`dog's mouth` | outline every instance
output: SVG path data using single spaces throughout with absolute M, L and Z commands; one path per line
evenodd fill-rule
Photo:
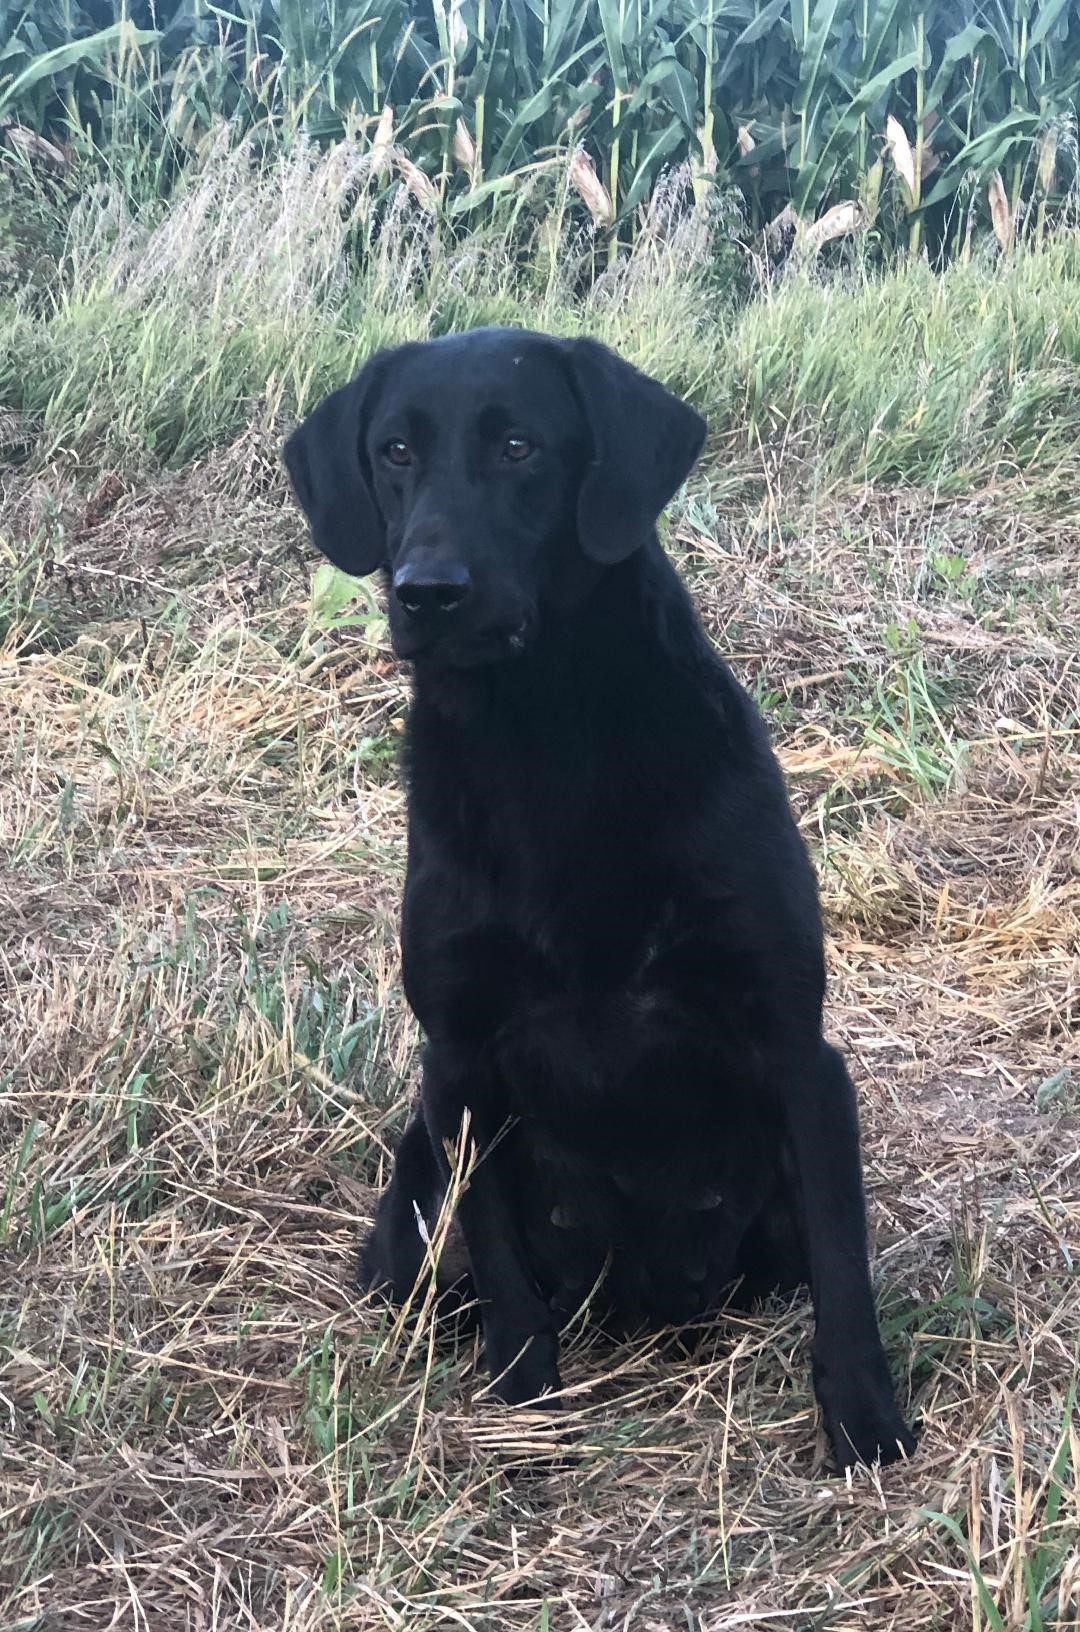
M 527 650 L 529 639 L 529 621 L 525 617 L 512 626 L 500 625 L 477 629 L 448 630 L 408 628 L 393 632 L 393 643 L 396 654 L 402 661 L 429 657 L 450 667 L 466 668 L 515 659 Z

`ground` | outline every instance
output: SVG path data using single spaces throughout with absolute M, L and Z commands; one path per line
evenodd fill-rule
M 321 1632 L 399 1627 L 494 1632 L 763 1628 L 1034 1632 L 1080 1625 L 1080 1282 L 1080 473 L 1080 238 L 1066 232 L 996 262 L 992 249 L 939 275 L 922 263 L 825 275 L 768 272 L 747 302 L 724 281 L 750 259 L 691 214 L 643 228 L 633 254 L 590 290 L 571 251 L 530 262 L 512 241 L 444 236 L 406 199 L 357 250 L 356 167 L 302 150 L 273 167 L 225 150 L 140 212 L 122 188 L 88 187 L 26 240 L 15 289 L 0 285 L 0 1017 L 0 1627 L 5 1632 Z M 706 454 L 665 530 L 714 638 L 765 711 L 820 878 L 829 938 L 829 1031 L 849 1057 L 860 1095 L 876 1289 L 902 1404 L 922 1425 L 911 1463 L 838 1479 L 829 1466 L 810 1388 L 808 1300 L 721 1321 L 693 1354 L 669 1335 L 612 1349 L 576 1328 L 565 1345 L 566 1410 L 541 1422 L 492 1403 L 477 1355 L 365 1304 L 353 1290 L 357 1248 L 416 1084 L 417 1034 L 401 996 L 396 920 L 403 864 L 403 804 L 395 760 L 407 695 L 376 599 L 318 571 L 279 462 L 288 420 L 379 343 L 479 321 L 522 320 L 599 334 L 701 405 L 712 425 Z
M 722 1323 L 691 1357 L 665 1338 L 606 1350 L 580 1330 L 566 1344 L 567 1415 L 553 1428 L 490 1403 L 475 1352 L 447 1350 L 362 1303 L 351 1290 L 356 1248 L 415 1082 L 416 1032 L 401 997 L 395 922 L 404 837 L 395 752 L 407 695 L 375 608 L 328 630 L 313 619 L 307 538 L 283 490 L 274 436 L 254 430 L 194 469 L 133 477 L 118 468 L 84 486 L 62 458 L 5 483 L 2 534 L 41 555 L 0 653 L 4 1192 L 0 1297 L 9 1356 L 0 1388 L 3 1626 L 25 1628 L 431 1628 L 1030 1628 L 1078 1624 L 1080 1448 L 1073 1412 L 1080 1338 L 1078 1072 L 1080 527 L 1031 517 L 1019 477 L 966 499 L 840 484 L 826 500 L 782 456 L 709 463 L 672 514 L 669 536 L 714 636 L 765 708 L 823 884 L 831 971 L 829 1030 L 850 1058 L 860 1091 L 876 1281 L 901 1400 L 922 1424 L 913 1462 L 844 1481 L 829 1471 L 810 1387 L 806 1299 Z M 554 1438 L 577 1449 L 571 1466 L 544 1465 Z

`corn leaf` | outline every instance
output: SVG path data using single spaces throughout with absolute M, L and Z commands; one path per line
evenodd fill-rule
M 116 48 L 136 48 L 154 43 L 161 38 L 160 31 L 139 29 L 123 20 L 86 38 L 60 45 L 37 56 L 0 91 L 0 115 L 13 106 L 37 84 L 86 61 L 97 60 Z

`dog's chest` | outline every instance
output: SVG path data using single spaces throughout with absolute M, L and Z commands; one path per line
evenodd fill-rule
M 566 719 L 520 735 L 509 725 L 488 737 L 440 737 L 422 714 L 411 764 L 410 865 L 426 885 L 415 893 L 410 938 L 420 944 L 432 924 L 462 932 L 489 930 L 535 955 L 555 985 L 568 990 L 616 990 L 633 981 L 643 1001 L 650 963 L 692 928 L 699 906 L 694 870 L 680 837 L 688 820 L 701 825 L 695 809 L 696 794 L 679 784 L 665 753 L 649 753 L 636 736 L 607 736 Z
M 611 958 L 628 970 L 639 963 L 666 912 L 674 881 L 663 859 L 663 826 L 657 814 L 632 796 L 622 774 L 612 774 L 605 759 L 592 768 L 520 764 L 501 777 L 499 788 L 477 799 L 467 818 L 471 832 L 483 831 L 484 842 L 472 849 L 473 862 L 485 873 L 485 884 L 497 911 L 521 937 L 552 957 L 582 961 L 598 975 Z

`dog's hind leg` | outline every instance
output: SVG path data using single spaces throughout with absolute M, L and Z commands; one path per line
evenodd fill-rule
M 777 1193 L 753 1223 L 740 1244 L 737 1263 L 740 1280 L 731 1302 L 734 1307 L 749 1308 L 756 1302 L 773 1294 L 787 1294 L 810 1282 L 810 1267 L 804 1228 L 790 1197 Z

